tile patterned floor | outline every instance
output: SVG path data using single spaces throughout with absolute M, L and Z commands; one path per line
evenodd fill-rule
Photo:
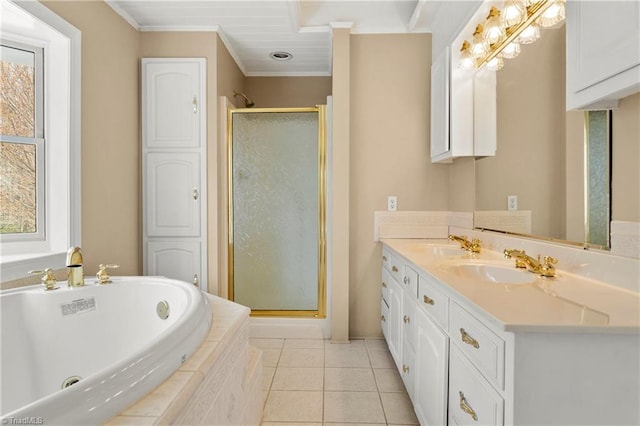
M 318 339 L 251 339 L 251 343 L 263 351 L 264 371 L 264 390 L 265 404 L 262 426 L 325 425 L 335 426 L 349 424 L 370 425 L 418 425 L 412 406 L 393 361 L 385 341 L 380 339 L 353 340 L 350 344 L 333 344 L 329 341 Z

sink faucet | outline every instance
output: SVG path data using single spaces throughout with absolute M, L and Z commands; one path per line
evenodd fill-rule
M 478 239 L 473 239 L 469 241 L 466 236 L 459 236 L 451 234 L 448 239 L 452 241 L 456 241 L 460 243 L 461 248 L 471 253 L 479 253 L 481 249 L 481 241 Z
M 72 247 L 67 251 L 66 265 L 68 269 L 68 287 L 79 287 L 84 285 L 83 260 L 81 249 L 78 247 Z
M 504 256 L 509 259 L 514 258 L 516 268 L 525 268 L 531 272 L 542 276 L 543 277 L 555 277 L 555 268 L 553 265 L 557 263 L 557 259 L 549 256 L 545 256 L 541 264 L 539 254 L 537 260 L 528 255 L 524 250 L 510 249 L 504 249 Z

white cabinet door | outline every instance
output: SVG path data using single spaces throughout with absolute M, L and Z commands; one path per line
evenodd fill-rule
M 599 103 L 606 107 L 606 101 L 611 102 L 636 92 L 640 89 L 640 5 L 639 1 L 567 1 L 567 109 L 586 108 L 596 107 Z
M 389 284 L 389 317 L 388 321 L 389 325 L 387 342 L 389 347 L 390 352 L 399 370 L 402 364 L 401 354 L 402 312 L 402 288 L 393 278 Z
M 196 153 L 147 153 L 146 158 L 146 221 L 147 235 L 151 237 L 159 236 L 163 237 L 170 236 L 195 237 L 200 236 L 200 156 Z
M 421 425 L 445 425 L 447 418 L 447 396 L 448 374 L 449 340 L 447 334 L 442 330 L 420 309 L 416 309 L 414 316 L 417 323 L 417 340 L 413 402 L 416 413 Z
M 153 241 L 148 243 L 147 248 L 147 267 L 151 274 L 198 284 L 201 278 L 201 249 L 199 241 Z M 148 275 L 147 270 L 144 275 Z
M 200 91 L 201 71 L 199 63 L 195 62 L 180 63 L 148 62 L 143 64 L 146 78 L 143 87 L 143 138 L 147 148 L 197 148 L 200 144 L 202 101 Z
M 433 161 L 435 161 L 448 153 L 450 149 L 449 130 L 449 117 L 450 113 L 449 106 L 450 90 L 449 86 L 450 68 L 450 49 L 448 46 L 443 52 L 433 63 L 431 69 L 431 125 L 430 135 L 431 157 Z

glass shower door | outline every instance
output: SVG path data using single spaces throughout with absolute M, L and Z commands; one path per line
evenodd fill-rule
M 324 140 L 319 108 L 277 110 L 230 110 L 229 179 L 229 217 L 230 295 L 233 300 L 252 309 L 252 314 L 295 315 L 324 316 Z

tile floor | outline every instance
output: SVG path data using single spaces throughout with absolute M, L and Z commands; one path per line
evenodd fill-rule
M 354 340 L 349 344 L 332 344 L 329 340 L 315 339 L 250 339 L 252 344 L 263 351 L 265 404 L 262 426 L 269 426 L 362 424 L 373 425 L 418 425 L 412 405 L 384 340 L 378 339 Z

